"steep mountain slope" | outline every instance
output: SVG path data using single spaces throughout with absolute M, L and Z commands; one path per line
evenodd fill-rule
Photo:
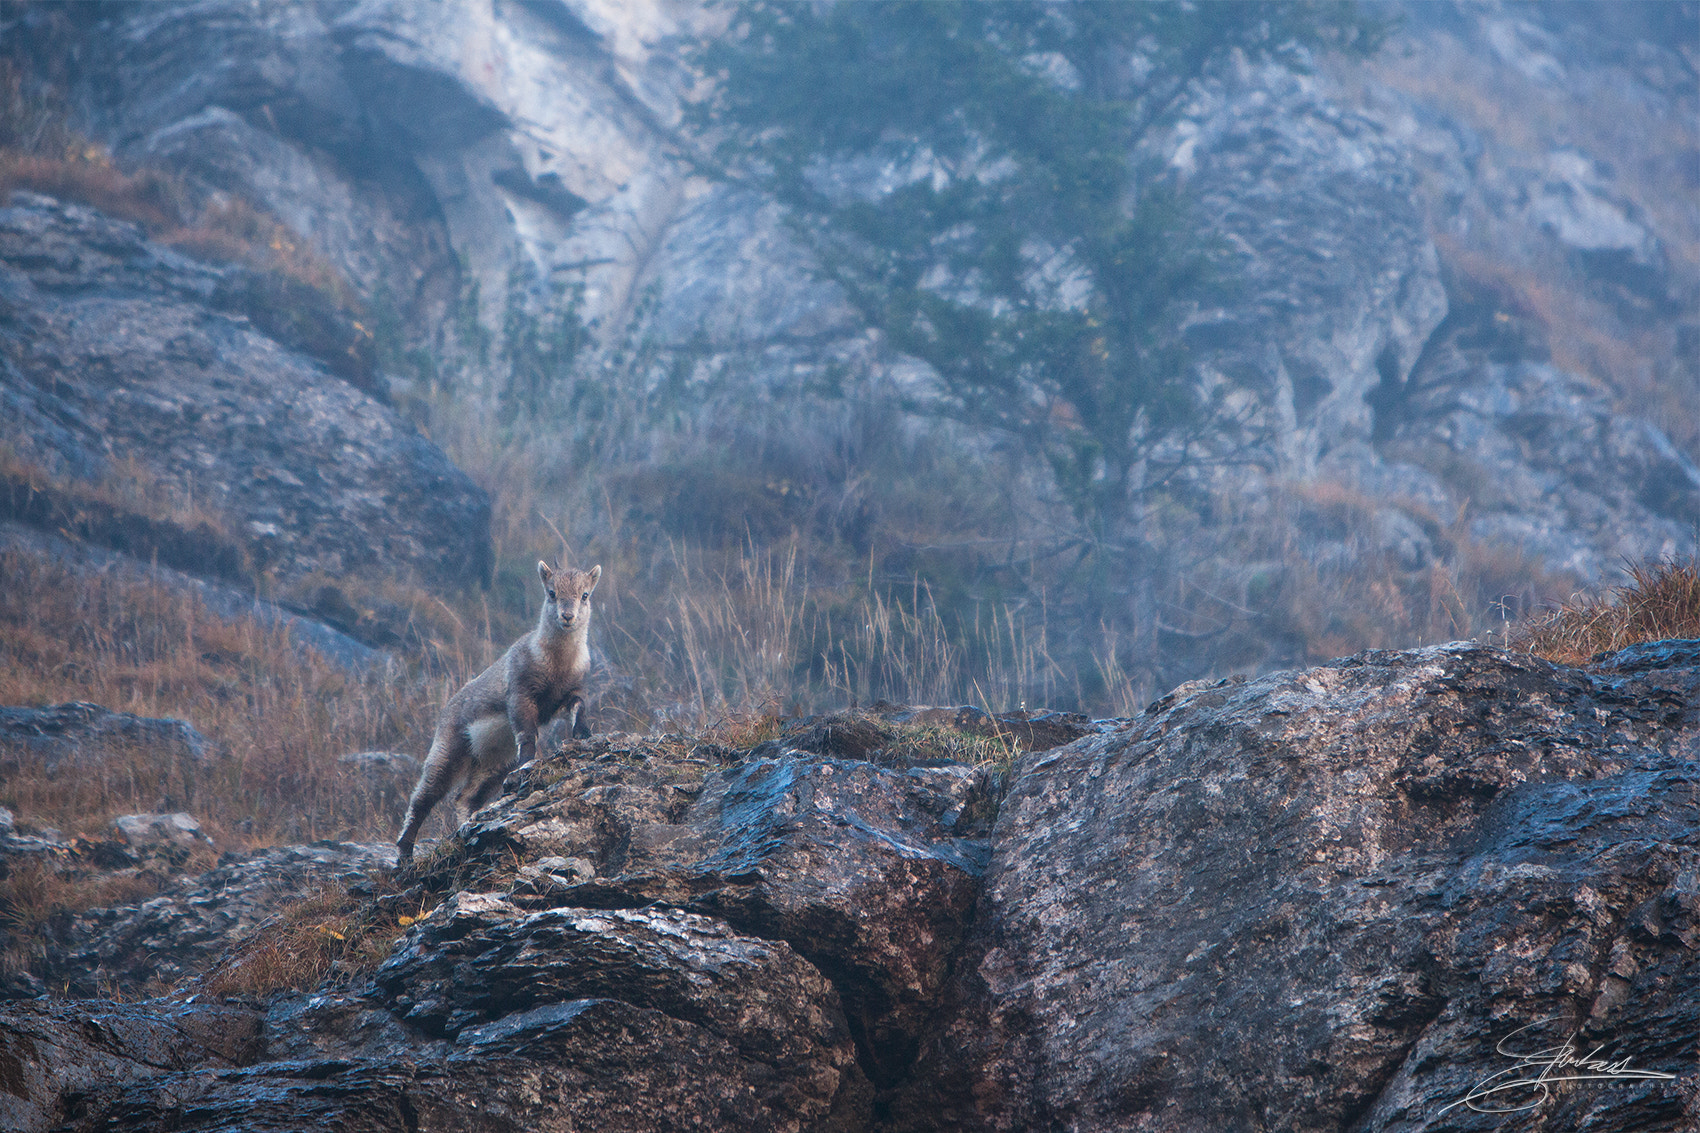
M 285 219 L 356 284 L 380 328 L 384 379 L 401 404 L 448 439 L 527 426 L 549 438 L 527 450 L 532 491 L 570 514 L 576 538 L 758 544 L 802 532 L 817 576 L 835 580 L 871 567 L 881 585 L 924 578 L 959 612 L 985 600 L 1050 610 L 1068 633 L 1071 668 L 1109 660 L 1147 694 L 1197 673 L 1319 658 L 1363 645 L 1465 635 L 1572 589 L 1614 580 L 1621 561 L 1686 549 L 1700 507 L 1695 308 L 1700 268 L 1692 176 L 1696 100 L 1693 4 L 1636 6 L 1609 20 L 1587 5 L 1427 4 L 1372 9 L 1404 21 L 1371 59 L 1219 60 L 1139 146 L 1228 253 L 1232 279 L 1183 316 L 1197 378 L 1237 423 L 1201 448 L 1204 469 L 1185 481 L 1142 487 L 1129 506 L 1138 538 L 1086 572 L 1060 565 L 1079 538 L 1050 469 L 1024 454 L 1021 437 L 961 428 L 930 411 L 938 376 L 872 331 L 815 267 L 775 200 L 705 173 L 710 139 L 682 125 L 698 86 L 690 45 L 724 27 L 725 13 L 688 4 L 531 0 L 428 6 L 375 0 L 295 4 L 212 1 L 14 11 L 7 41 L 50 60 L 91 131 L 124 159 L 170 166 L 209 199 L 236 193 Z

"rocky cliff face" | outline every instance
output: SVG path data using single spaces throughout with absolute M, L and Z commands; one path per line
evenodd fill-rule
M 15 1002 L 0 1009 L 0 1111 L 10 1129 L 463 1128 L 1084 1129 L 1490 1129 L 1513 1107 L 1546 1130 L 1685 1129 L 1700 1118 L 1699 795 L 1700 644 L 1635 649 L 1586 671 L 1470 645 L 1362 655 L 1314 669 L 1180 688 L 1133 721 L 1001 721 L 1033 742 L 1001 786 L 988 769 L 914 758 L 896 717 L 861 714 L 806 723 L 755 749 L 732 750 L 662 738 L 600 737 L 528 765 L 405 890 L 375 900 L 412 909 L 431 890 L 451 896 L 407 930 L 373 974 L 258 1001 Z M 266 869 L 348 870 L 358 847 L 225 866 L 184 896 L 204 926 L 251 913 Z M 1566 1041 L 1604 1077 L 1539 1083 L 1503 1053 L 1561 1049 Z M 111 916 L 99 957 L 160 943 Z
M 1212 664 L 1248 669 L 1326 655 L 1365 634 L 1293 631 L 1289 610 L 1311 572 L 1338 590 L 1428 593 L 1440 605 L 1447 585 L 1518 608 L 1616 577 L 1620 562 L 1680 551 L 1700 510 L 1696 299 L 1700 292 L 1700 226 L 1689 181 L 1699 94 L 1681 43 L 1698 18 L 1691 4 L 1631 5 L 1618 20 L 1585 5 L 1422 4 L 1375 7 L 1403 22 L 1376 57 L 1293 67 L 1229 58 L 1192 87 L 1134 155 L 1182 190 L 1232 261 L 1235 287 L 1184 316 L 1200 385 L 1219 394 L 1243 430 L 1217 439 L 1218 464 L 1181 510 L 1160 493 L 1139 521 L 1151 547 L 1099 601 L 1129 640 L 1167 642 L 1166 661 L 1140 660 L 1153 693 Z M 933 436 L 968 472 L 936 489 L 997 481 L 1009 539 L 1044 541 L 1062 507 L 1043 467 L 1011 466 L 998 438 L 945 430 L 928 415 L 855 416 L 876 392 L 914 409 L 935 387 L 928 367 L 892 351 L 818 274 L 771 199 L 701 173 L 707 140 L 680 125 L 695 86 L 688 47 L 724 17 L 694 4 L 513 1 L 426 7 L 375 0 L 284 5 L 233 1 L 69 9 L 69 27 L 25 12 L 8 35 L 53 50 L 89 128 L 125 158 L 169 166 L 210 199 L 233 193 L 270 208 L 344 271 L 390 330 L 382 385 L 418 394 L 405 355 L 502 350 L 504 318 L 518 310 L 585 321 L 589 342 L 525 398 L 526 411 L 623 447 L 599 482 L 631 486 L 633 520 L 718 526 L 750 522 L 750 502 L 708 499 L 715 491 L 755 498 L 871 432 Z M 290 533 L 330 529 L 369 502 L 342 517 L 244 515 L 234 541 L 266 561 L 338 566 L 350 543 Z M 891 469 L 814 470 L 831 531 L 865 557 Z M 457 371 L 445 421 L 481 414 L 512 393 L 492 366 Z M 379 552 L 457 579 L 479 571 L 410 537 Z M 728 445 L 757 471 L 704 481 L 691 467 L 720 468 Z M 774 532 L 815 522 L 795 496 L 778 509 Z M 1150 564 L 1182 562 L 1209 602 Z M 538 473 L 572 482 L 583 452 Z M 905 542 L 886 565 L 903 574 L 920 554 Z M 439 530 L 478 521 L 457 512 L 426 519 Z

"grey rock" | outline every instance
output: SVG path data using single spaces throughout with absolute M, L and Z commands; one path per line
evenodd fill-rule
M 168 814 L 132 814 L 119 816 L 112 822 L 119 835 L 132 851 L 142 854 L 185 851 L 200 847 L 212 847 L 212 841 L 193 816 L 185 812 L 175 812 Z
M 9 517 L 53 527 L 61 511 L 94 508 L 80 535 L 202 574 L 247 580 L 269 572 L 285 587 L 311 573 L 455 586 L 482 582 L 490 571 L 489 501 L 444 455 L 391 410 L 265 335 L 246 319 L 218 312 L 215 295 L 226 275 L 151 244 L 135 226 L 41 197 L 18 195 L 0 213 L 0 400 L 18 456 L 71 481 L 57 486 L 65 501 L 13 486 Z M 140 479 L 161 500 L 132 509 L 77 496 L 76 480 Z M 161 508 L 188 514 L 182 522 L 149 518 Z
M 1238 252 L 1236 266 L 1244 296 L 1231 304 L 1192 315 L 1186 331 L 1206 371 L 1256 395 L 1260 403 L 1258 427 L 1269 431 L 1276 468 L 1289 477 L 1312 478 L 1320 458 L 1335 446 L 1369 439 L 1373 426 L 1368 397 L 1384 371 L 1407 374 L 1448 309 L 1437 258 L 1413 194 L 1414 178 L 1399 147 L 1366 120 L 1341 106 L 1328 84 L 1274 64 L 1255 66 L 1236 60 L 1193 92 L 1173 128 L 1147 144 L 1192 193 L 1215 234 Z
M 809 1128 L 793 1114 L 763 1105 L 735 1048 L 701 1027 L 619 1001 L 600 999 L 546 1005 L 464 1033 L 465 1044 L 420 1043 L 398 1058 L 336 1057 L 272 1060 L 240 1070 L 169 1073 L 88 1090 L 67 1130 L 161 1127 L 201 1131 L 335 1129 L 358 1133 L 446 1133 L 468 1129 L 523 1129 L 559 1133 L 591 1128 L 627 1132 Z M 814 1128 L 851 1129 L 863 1126 L 815 1124 Z
M 14 830 L 0 834 L 0 860 L 12 855 L 39 855 L 50 858 L 66 854 L 70 848 L 70 843 L 63 839 L 59 831 L 49 828 L 29 834 L 18 833 Z
M 1696 755 L 1700 753 L 1700 677 L 1693 668 L 1598 676 L 1465 643 L 1401 653 L 1369 653 L 1301 672 L 1181 690 L 1123 729 L 1022 760 L 999 817 L 973 938 L 958 965 L 956 1016 L 937 1032 L 903 1112 L 911 1129 L 1352 1129 L 1485 1128 L 1497 1119 L 1445 1108 L 1509 1065 L 1494 1047 L 1528 1024 L 1544 1045 L 1610 1043 L 1615 1057 L 1671 1078 L 1610 1085 L 1585 1082 L 1547 1101 L 1531 1090 L 1544 1129 L 1690 1128 L 1698 1117 L 1692 1045 L 1700 994 Z
M 729 1044 L 736 1058 L 754 1065 L 744 1071 L 754 1121 L 807 1128 L 827 1114 L 856 1058 L 832 985 L 782 942 L 745 937 L 714 918 L 676 911 L 556 908 L 528 913 L 497 895 L 462 892 L 415 926 L 374 978 L 378 1001 L 427 1033 L 445 1035 L 476 1051 L 532 1045 L 547 1049 L 552 1032 L 572 1018 L 574 1001 L 607 999 L 683 1022 Z
M 1700 508 L 1691 415 L 1699 285 L 1692 270 L 1700 228 L 1687 164 L 1696 105 L 1684 5 L 1594 6 L 1435 2 L 1399 5 L 1405 23 L 1373 60 L 1297 59 L 1292 67 L 1230 59 L 1193 86 L 1139 153 L 1200 201 L 1199 217 L 1232 251 L 1237 287 L 1184 316 L 1203 387 L 1223 396 L 1248 429 L 1220 443 L 1234 458 L 1190 485 L 1275 528 L 1257 537 L 1275 545 L 1296 530 L 1304 562 L 1342 573 L 1392 569 L 1413 589 L 1438 565 L 1458 579 L 1483 560 L 1527 555 L 1556 579 L 1530 601 L 1562 596 L 1552 588 L 1614 582 L 1619 561 L 1677 550 Z M 312 242 L 419 346 L 440 347 L 462 283 L 477 283 L 487 326 L 499 327 L 509 280 L 577 284 L 595 343 L 582 373 L 639 405 L 664 386 L 669 418 L 703 426 L 675 432 L 640 421 L 626 455 L 633 465 L 700 455 L 682 435 L 734 421 L 766 451 L 807 453 L 855 410 L 798 392 L 826 379 L 919 405 L 937 396 L 936 374 L 885 346 L 820 275 L 772 199 L 697 175 L 679 117 L 693 80 L 684 46 L 721 17 L 704 6 L 293 4 L 218 1 L 119 7 L 79 23 L 67 79 L 93 130 L 125 157 L 171 164 L 203 193 L 232 192 L 264 204 Z M 1154 559 L 1223 559 L 1221 589 L 1243 607 L 1281 567 L 1235 543 L 1237 526 L 1165 506 L 1139 521 Z M 268 513 L 201 533 L 126 530 L 122 538 L 232 563 L 293 535 Z M 898 426 L 987 471 L 995 438 L 902 413 Z M 1339 538 L 1292 500 L 1294 487 L 1354 493 L 1364 521 Z M 1007 482 L 1032 514 L 1056 514 L 1059 499 L 1044 470 L 1030 467 Z M 1247 665 L 1288 663 L 1294 651 L 1254 617 Z M 500 393 L 480 366 L 453 393 L 463 406 L 487 410 Z M 206 303 L 237 302 L 243 281 L 190 272 Z M 1163 632 L 1143 598 L 1127 629 L 1132 640 Z M 838 170 L 833 192 L 867 192 L 876 174 Z M 1508 384 L 1554 411 L 1501 411 Z M 56 438 L 70 426 L 47 413 L 30 416 L 30 434 Z M 1152 667 L 1192 677 L 1211 659 Z M 311 563 L 288 546 L 259 560 Z M 76 273 L 61 255 L 43 278 Z M 353 608 L 331 593 L 321 616 Z M 32 20 L 20 19 L 11 36 L 26 45 Z M 1615 389 L 1582 376 L 1611 368 Z M 62 444 L 67 462 L 99 456 Z M 1585 408 L 1565 392 L 1593 385 Z
M 654 902 L 720 917 L 742 933 L 785 941 L 832 979 L 844 1004 L 864 1071 L 879 1086 L 905 1075 L 945 983 L 953 954 L 966 931 L 987 851 L 985 838 L 996 803 L 990 773 L 960 765 L 900 769 L 794 751 L 707 773 L 698 784 L 680 783 L 661 766 L 601 759 L 586 765 L 582 747 L 523 768 L 510 781 L 511 793 L 459 831 L 475 860 L 577 858 L 594 872 L 582 881 L 578 870 L 534 872 L 516 879 L 512 897 L 525 906 L 644 907 Z
M 1433 474 L 1434 482 L 1454 500 L 1467 501 L 1468 528 L 1481 545 L 1520 549 L 1549 570 L 1564 572 L 1597 588 L 1615 578 L 1623 562 L 1648 561 L 1680 552 L 1700 508 L 1700 470 L 1651 424 L 1618 413 L 1610 393 L 1598 384 L 1540 363 L 1484 364 L 1456 354 L 1437 359 L 1406 407 L 1406 420 L 1396 429 L 1387 450 Z
M 1700 667 L 1700 639 L 1671 639 L 1635 645 L 1612 653 L 1595 656 L 1593 666 L 1606 672 L 1633 673 L 1666 669 Z
M 55 1002 L 0 1003 L 0 1067 L 4 1068 L 5 1089 L 0 1089 L 0 1126 L 23 1133 L 59 1126 L 83 1091 L 125 1080 L 189 1068 L 218 1068 L 245 1065 L 262 1052 L 261 1016 L 252 1010 L 204 1004 L 143 1004 Z
M 417 758 L 403 753 L 380 751 L 348 753 L 338 758 L 338 762 L 352 769 L 376 775 L 417 776 L 421 764 Z
M 865 1129 L 870 1093 L 856 1066 L 852 1044 L 832 986 L 784 943 L 741 936 L 714 918 L 667 910 L 521 909 L 496 894 L 460 893 L 413 927 L 363 996 L 338 991 L 274 997 L 258 1029 L 265 1058 L 137 1059 L 115 1067 L 71 1068 L 52 1080 L 26 1082 L 34 1112 L 20 1112 L 19 1130 L 46 1129 L 56 1114 L 69 1129 L 143 1128 L 167 1122 L 184 1129 L 449 1130 L 488 1126 L 552 1129 Z M 84 1021 L 99 1011 L 97 1004 L 69 1004 L 61 1013 Z
M 49 778 L 97 773 L 103 768 L 118 768 L 135 759 L 151 767 L 174 769 L 163 806 L 188 804 L 194 799 L 197 784 L 219 756 L 214 746 L 191 725 L 181 720 L 140 717 L 81 701 L 38 708 L 0 707 L 0 775 L 38 774 Z

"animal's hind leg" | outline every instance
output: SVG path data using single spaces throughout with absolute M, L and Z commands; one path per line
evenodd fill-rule
M 446 736 L 439 736 L 433 744 L 418 782 L 411 796 L 403 826 L 397 840 L 399 866 L 411 862 L 416 838 L 429 813 L 448 791 L 457 771 L 470 756 L 464 735 L 456 732 Z

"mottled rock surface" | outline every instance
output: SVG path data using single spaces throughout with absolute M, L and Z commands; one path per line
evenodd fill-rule
M 262 1052 L 261 1015 L 249 1009 L 199 1004 L 133 1004 L 41 1001 L 0 1005 L 0 1128 L 19 1131 L 47 1129 L 58 1124 L 83 1089 L 187 1069 L 206 1070 L 245 1065 Z
M 1492 1129 L 1496 1120 L 1450 1104 L 1511 1063 L 1494 1049 L 1521 1026 L 1543 1046 L 1575 1041 L 1671 1079 L 1571 1085 L 1549 1101 L 1526 1089 L 1517 1100 L 1538 1104 L 1542 1129 L 1690 1129 L 1700 1118 L 1700 770 L 1700 668 L 1595 675 L 1464 643 L 1404 653 L 1369 653 L 1306 671 L 1183 690 L 1118 731 L 1022 760 L 1000 814 L 972 941 L 959 964 L 957 1016 L 935 1036 L 907 1110 L 909 1129 Z
M 785 943 L 740 935 L 719 919 L 670 910 L 594 910 L 564 907 L 528 913 L 497 895 L 461 893 L 420 923 L 374 977 L 378 1001 L 425 1033 L 462 1039 L 474 1049 L 571 1018 L 536 1009 L 588 1000 L 614 999 L 641 1015 L 663 1015 L 671 1024 L 661 1032 L 701 1033 L 700 1045 L 720 1055 L 743 1086 L 726 1099 L 742 1118 L 770 1128 L 810 1128 L 829 1112 L 847 1074 L 856 1076 L 854 1047 L 831 985 Z
M 706 772 L 697 783 L 673 781 L 667 764 L 618 762 L 618 739 L 591 742 L 610 753 L 594 762 L 557 758 L 520 770 L 511 796 L 483 812 L 460 831 L 474 856 L 495 862 L 514 854 L 531 863 L 515 881 L 515 900 L 530 905 L 641 907 L 655 901 L 722 918 L 743 933 L 787 942 L 829 977 L 837 987 L 866 1073 L 881 1086 L 906 1074 L 972 912 L 996 798 L 986 772 L 959 765 L 898 768 L 782 750 L 732 767 Z

